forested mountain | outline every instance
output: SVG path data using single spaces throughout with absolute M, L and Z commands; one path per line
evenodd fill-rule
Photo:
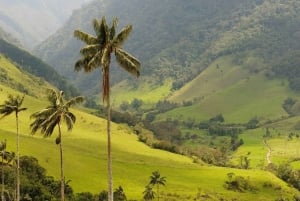
M 294 88 L 298 88 L 296 78 L 298 73 L 284 73 L 280 72 L 295 67 L 283 66 L 282 62 L 290 60 L 291 55 L 296 55 L 300 45 L 299 39 L 300 23 L 300 2 L 296 0 L 279 1 L 267 0 L 247 0 L 243 1 L 235 0 L 222 1 L 218 0 L 194 0 L 187 2 L 177 0 L 149 1 L 131 0 L 124 2 L 113 1 L 95 1 L 88 6 L 75 12 L 63 28 L 35 49 L 35 54 L 51 64 L 60 72 L 73 81 L 84 90 L 98 88 L 93 80 L 99 79 L 98 73 L 94 74 L 92 79 L 83 75 L 73 74 L 73 68 L 74 62 L 78 56 L 79 49 L 82 45 L 73 38 L 73 29 L 81 29 L 92 33 L 92 19 L 107 16 L 109 22 L 113 16 L 119 17 L 121 26 L 132 22 L 134 29 L 132 35 L 125 47 L 143 62 L 142 75 L 150 76 L 154 79 L 162 80 L 169 77 L 173 80 L 173 89 L 177 89 L 196 76 L 207 66 L 219 57 L 226 55 L 231 55 L 236 58 L 235 62 L 240 63 L 247 59 L 249 52 L 261 61 L 258 65 L 254 62 L 247 66 L 254 71 L 269 69 L 268 74 L 273 75 L 286 76 L 294 83 L 290 85 Z M 120 72 L 113 72 L 115 82 L 127 78 L 123 73 L 120 77 Z
M 90 0 L 74 0 L 70 1 L 66 0 L 25 0 L 27 1 L 19 0 L 0 0 L 0 26 L 7 32 L 11 33 L 17 39 L 22 42 L 22 44 L 28 48 L 32 48 L 57 30 L 66 20 L 71 14 L 74 9 L 80 8 L 83 4 L 88 2 Z
M 69 85 L 66 79 L 61 76 L 50 66 L 38 58 L 37 58 L 26 51 L 15 46 L 0 38 L 0 54 L 4 55 L 5 56 L 15 63 L 24 71 L 35 76 L 40 77 L 62 90 L 63 90 L 69 95 L 73 95 L 77 93 L 75 88 Z

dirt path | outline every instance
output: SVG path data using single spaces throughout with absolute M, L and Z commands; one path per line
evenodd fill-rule
M 263 141 L 263 142 L 266 147 L 267 147 L 268 151 L 266 155 L 266 159 L 268 164 L 272 163 L 270 157 L 271 159 L 271 148 L 268 144 L 265 138 Z

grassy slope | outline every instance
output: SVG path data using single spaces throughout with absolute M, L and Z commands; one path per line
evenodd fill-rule
M 167 186 L 161 190 L 167 193 L 175 193 L 180 196 L 179 200 L 188 200 L 188 196 L 194 197 L 200 188 L 204 192 L 216 194 L 230 198 L 239 198 L 239 200 L 273 200 L 282 194 L 287 196 L 296 193 L 284 183 L 271 174 L 257 170 L 248 171 L 235 169 L 221 168 L 209 166 L 202 166 L 193 163 L 189 158 L 150 148 L 139 142 L 136 137 L 127 127 L 120 125 L 112 124 L 113 142 L 113 167 L 115 187 L 122 185 L 127 195 L 131 199 L 140 199 L 145 186 L 148 182 L 151 172 L 158 169 L 162 175 L 167 177 Z M 106 124 L 105 120 L 96 117 L 77 110 L 73 110 L 77 117 L 77 122 L 72 133 L 67 133 L 64 128 L 64 137 L 62 142 L 64 146 L 64 159 L 66 179 L 70 179 L 75 192 L 88 191 L 96 193 L 106 188 Z M 46 103 L 43 99 L 43 88 L 47 87 L 38 83 L 31 83 L 28 75 L 20 73 L 10 62 L 1 58 L 1 66 L 5 66 L 10 69 L 15 80 L 20 80 L 25 86 L 30 85 L 34 95 L 40 95 L 38 99 L 28 95 L 25 99 L 23 106 L 29 108 L 20 114 L 21 152 L 22 155 L 32 155 L 38 158 L 42 166 L 46 168 L 49 174 L 58 178 L 59 174 L 59 153 L 57 145 L 54 142 L 57 133 L 52 134 L 55 136 L 46 139 L 39 135 L 31 136 L 29 126 L 30 122 L 29 118 L 30 114 L 45 107 Z M 255 193 L 241 193 L 224 190 L 223 185 L 229 172 L 233 172 L 237 175 L 249 177 L 252 184 L 259 188 L 259 192 Z M 14 115 L 12 115 L 0 120 L 0 131 L 2 139 L 6 138 L 8 141 L 8 150 L 16 150 L 15 143 L 15 122 Z M 0 84 L 1 91 L 0 97 L 3 101 L 8 95 L 17 93 L 10 88 Z M 269 181 L 275 186 L 281 186 L 281 190 L 274 190 L 274 188 L 263 189 L 263 182 Z
M 173 94 L 169 99 L 170 101 L 181 102 L 185 100 L 196 100 L 196 103 L 191 106 L 175 109 L 159 117 L 159 118 L 163 118 L 175 116 L 186 119 L 193 118 L 199 121 L 208 119 L 217 114 L 222 113 L 226 122 L 234 122 L 238 123 L 245 122 L 256 116 L 262 120 L 273 119 L 277 119 L 287 115 L 281 106 L 285 98 L 290 97 L 294 97 L 299 98 L 300 96 L 289 90 L 283 80 L 271 80 L 266 78 L 263 72 L 257 73 L 250 73 L 245 67 L 233 65 L 231 61 L 230 57 L 224 57 L 215 61 L 196 78 L 181 89 Z
M 127 81 L 120 82 L 119 84 L 115 85 L 112 89 L 112 101 L 115 106 L 119 106 L 123 101 L 128 101 L 129 103 L 135 98 L 137 98 L 143 101 L 145 105 L 152 105 L 165 98 L 169 96 L 172 84 L 171 80 L 167 79 L 160 86 L 151 79 L 146 77 L 141 77 L 143 78 L 138 78 L 138 80 L 134 80 L 138 83 L 138 87 L 136 89 L 128 87 L 131 85 L 128 85 Z

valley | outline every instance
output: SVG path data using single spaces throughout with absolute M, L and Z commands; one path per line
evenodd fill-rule
M 267 0 L 246 1 L 232 0 L 225 1 L 207 0 L 184 2 L 177 0 L 149 1 L 131 0 L 127 2 L 96 0 L 91 2 L 77 1 L 72 6 L 79 8 L 68 17 L 60 15 L 55 4 L 40 5 L 34 1 L 28 8 L 40 7 L 64 19 L 66 23 L 43 42 L 34 34 L 26 40 L 18 38 L 8 29 L 0 23 L 0 108 L 9 95 L 24 96 L 23 107 L 28 108 L 19 114 L 20 151 L 22 157 L 29 156 L 36 158 L 48 177 L 39 180 L 46 185 L 35 192 L 33 182 L 21 172 L 21 197 L 35 200 L 46 199 L 34 195 L 49 196 L 49 200 L 62 200 L 59 189 L 61 180 L 59 142 L 63 148 L 63 153 L 66 201 L 108 200 L 109 180 L 107 131 L 111 131 L 111 147 L 113 182 L 113 191 L 121 190 L 127 199 L 114 195 L 115 201 L 136 200 L 186 201 L 199 200 L 234 200 L 249 201 L 300 200 L 300 80 L 300 54 L 299 25 L 300 3 L 296 0 L 279 1 Z M 59 132 L 57 126 L 50 137 L 43 136 L 39 131 L 33 136 L 30 127 L 33 120 L 30 116 L 46 107 L 49 101 L 46 92 L 48 88 L 62 90 L 66 100 L 83 94 L 85 101 L 69 109 L 76 117 L 73 130 L 69 131 L 64 120 L 61 125 L 62 139 L 57 143 Z M 0 118 L 0 141 L 7 140 L 7 151 L 16 152 L 16 120 L 14 114 Z M 119 51 L 127 36 L 113 36 L 118 32 L 122 32 L 127 24 L 132 24 L 132 33 L 124 45 L 124 49 L 137 57 L 120 63 L 120 57 L 132 57 Z M 5 164 L 7 182 L 4 186 L 10 194 L 14 195 L 14 163 Z M 110 87 L 108 91 L 110 99 L 103 99 L 103 77 L 107 63 L 110 64 Z M 92 54 L 110 45 L 114 48 L 98 53 L 112 54 L 111 58 L 91 62 Z M 156 170 L 166 182 L 158 187 L 149 183 Z M 74 72 L 75 61 L 82 61 L 81 71 L 94 71 L 89 74 L 85 72 Z M 94 38 L 74 34 L 75 29 L 98 36 Z M 22 46 L 30 40 L 37 44 L 34 49 Z M 38 171 L 22 168 L 33 175 L 38 176 Z M 103 33 L 109 34 L 110 39 L 102 40 Z M 17 9 L 21 9 L 16 2 L 9 2 Z M 25 32 L 31 27 L 24 24 L 25 28 L 19 27 Z M 116 31 L 116 23 L 114 16 L 118 17 L 119 25 Z M 113 42 L 108 45 L 98 45 L 105 42 Z M 107 113 L 108 104 L 111 108 L 111 113 Z M 100 20 L 97 25 L 93 18 Z M 109 125 L 107 119 L 113 120 Z M 147 188 L 150 192 L 146 198 Z

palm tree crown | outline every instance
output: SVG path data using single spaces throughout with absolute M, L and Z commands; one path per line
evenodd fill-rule
M 83 102 L 84 98 L 80 96 L 73 98 L 66 102 L 64 102 L 63 97 L 63 92 L 61 91 L 57 91 L 53 89 L 48 89 L 48 100 L 50 104 L 50 105 L 40 111 L 36 112 L 31 115 L 31 118 L 34 118 L 34 120 L 30 125 L 32 133 L 33 134 L 37 132 L 40 128 L 42 134 L 46 136 L 50 136 L 53 132 L 55 127 L 60 124 L 62 120 L 66 123 L 68 131 L 69 129 L 70 131 L 73 127 L 74 122 L 75 123 L 76 119 L 75 115 L 71 112 L 69 110 L 70 107 L 75 104 Z
M 5 104 L 0 105 L 0 114 L 2 114 L 2 118 L 7 116 L 14 112 L 17 113 L 21 111 L 28 109 L 26 108 L 21 108 L 22 102 L 23 104 L 24 96 L 21 97 L 19 96 L 14 97 L 13 95 L 9 95 L 7 100 L 3 103 Z
M 111 54 L 114 53 L 116 60 L 120 66 L 130 73 L 138 77 L 140 74 L 140 68 L 141 64 L 137 59 L 127 52 L 122 49 L 122 46 L 129 36 L 132 30 L 132 25 L 127 25 L 116 35 L 116 31 L 118 23 L 117 17 L 113 19 L 113 22 L 111 27 L 108 26 L 104 16 L 100 22 L 96 19 L 93 20 L 93 25 L 96 36 L 94 36 L 79 30 L 74 30 L 74 36 L 87 44 L 80 50 L 81 55 L 81 59 L 78 60 L 75 65 L 75 70 L 79 71 L 83 69 L 86 72 L 90 72 L 94 70 L 99 67 L 102 67 L 103 77 L 102 85 L 102 89 L 103 101 L 108 101 L 109 95 L 109 67 L 111 59 Z
M 150 177 L 150 180 L 149 185 L 154 186 L 158 187 L 157 188 L 157 195 L 158 201 L 159 201 L 159 187 L 160 185 L 165 186 L 166 181 L 166 177 L 162 177 L 158 171 L 154 171 Z

